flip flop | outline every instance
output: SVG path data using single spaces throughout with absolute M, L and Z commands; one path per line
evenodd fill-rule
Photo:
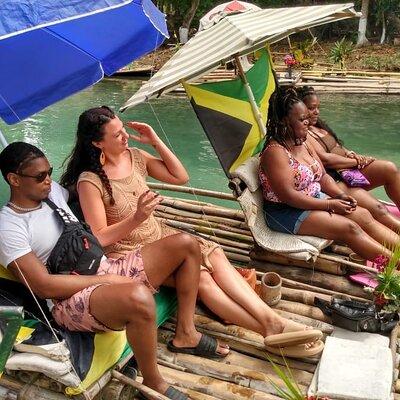
M 287 332 L 282 333 L 269 336 L 264 339 L 264 343 L 266 347 L 273 347 L 275 348 L 292 346 L 314 342 L 319 340 L 324 336 L 320 330 L 312 329 L 306 330 L 302 330 Z
M 172 400 L 189 400 L 190 398 L 184 393 L 176 389 L 172 386 L 169 386 L 163 395 Z M 146 396 L 139 392 L 135 397 L 136 399 L 141 400 L 148 400 Z
M 305 344 L 300 345 L 284 347 L 272 347 L 266 346 L 266 350 L 271 353 L 287 357 L 298 358 L 305 358 L 314 356 L 322 352 L 324 348 L 324 344 L 321 340 L 317 340 L 311 347 L 307 348 L 303 345 Z
M 200 340 L 196 347 L 176 347 L 171 339 L 167 344 L 167 349 L 172 352 L 178 353 L 189 354 L 213 359 L 221 359 L 226 357 L 230 353 L 225 354 L 221 354 L 217 352 L 218 345 L 218 341 L 214 338 L 203 333 Z

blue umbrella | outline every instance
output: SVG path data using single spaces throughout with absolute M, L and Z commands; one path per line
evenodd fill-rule
M 99 81 L 106 75 L 111 75 L 123 66 L 158 47 L 168 35 L 164 14 L 159 11 L 150 0 L 11 0 L 0 0 L 0 117 L 8 124 L 16 123 L 54 103 Z

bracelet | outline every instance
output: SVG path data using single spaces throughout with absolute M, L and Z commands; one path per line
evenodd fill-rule
M 336 212 L 330 207 L 329 200 L 328 198 L 326 201 L 326 210 L 329 214 L 333 214 Z

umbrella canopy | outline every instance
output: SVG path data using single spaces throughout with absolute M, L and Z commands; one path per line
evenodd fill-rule
M 216 23 L 225 16 L 231 13 L 245 12 L 251 10 L 260 10 L 261 8 L 251 3 L 246 2 L 242 1 L 235 0 L 218 5 L 207 13 L 200 19 L 199 23 L 199 27 L 198 31 L 209 28 Z
M 74 1 L 56 0 L 11 0 L 0 2 L 0 116 L 6 123 L 11 124 L 18 122 L 54 103 L 101 80 L 106 75 L 110 75 L 133 60 L 157 48 L 168 35 L 164 14 L 159 11 L 150 0 L 78 0 Z
M 354 10 L 353 3 L 330 5 L 268 9 L 257 11 L 249 11 L 245 13 L 227 16 L 211 28 L 199 32 L 190 40 L 146 83 L 127 101 L 122 110 L 133 106 L 174 88 L 184 80 L 188 81 L 216 68 L 222 63 L 230 61 L 235 55 L 247 54 L 262 47 L 267 43 L 273 43 L 295 32 L 331 22 L 359 16 Z

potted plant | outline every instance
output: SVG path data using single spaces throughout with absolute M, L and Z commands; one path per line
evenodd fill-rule
M 295 57 L 291 54 L 287 54 L 284 58 L 284 62 L 287 68 L 287 77 L 290 79 L 292 79 L 292 68 L 295 64 L 296 66 L 296 61 Z

